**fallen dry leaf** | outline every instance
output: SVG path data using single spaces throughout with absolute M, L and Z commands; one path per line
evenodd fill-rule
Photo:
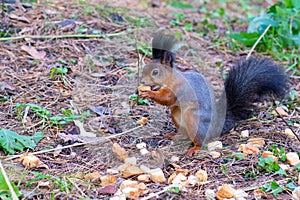
M 111 184 L 115 184 L 117 182 L 117 178 L 115 176 L 111 175 L 109 176 L 102 176 L 100 177 L 101 183 L 102 186 L 106 186 Z
M 113 185 L 108 185 L 104 187 L 99 190 L 99 193 L 102 194 L 115 194 L 117 191 L 117 187 Z
M 26 153 L 27 154 L 23 154 L 20 158 L 21 162 L 22 162 L 23 166 L 30 169 L 35 168 L 40 164 L 40 162 L 39 158 L 33 155 L 29 155 Z
M 31 21 L 27 18 L 23 16 L 20 16 L 20 17 L 15 14 L 11 13 L 9 14 L 9 18 L 10 18 L 14 20 L 21 21 L 19 22 L 24 22 L 29 24 L 30 22 Z
M 31 56 L 33 57 L 33 59 L 41 60 L 45 58 L 46 54 L 46 52 L 45 51 L 41 51 L 35 50 L 37 49 L 31 46 L 28 46 L 24 45 L 20 47 L 22 48 L 21 49 L 25 51 Z

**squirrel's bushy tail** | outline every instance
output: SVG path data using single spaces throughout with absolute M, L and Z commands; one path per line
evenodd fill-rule
M 266 58 L 260 59 L 252 57 L 248 59 L 243 59 L 238 62 L 236 66 L 232 67 L 229 71 L 227 78 L 225 80 L 225 90 L 227 98 L 227 105 L 226 118 L 222 133 L 223 134 L 227 133 L 235 126 L 238 121 L 246 119 L 250 117 L 254 102 L 260 97 L 264 95 L 270 94 L 274 94 L 278 98 L 283 98 L 288 90 L 288 77 L 285 73 L 283 68 L 275 64 L 270 60 Z

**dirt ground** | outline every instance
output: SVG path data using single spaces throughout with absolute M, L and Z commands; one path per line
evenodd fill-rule
M 275 181 L 285 189 L 278 195 L 277 199 L 290 199 L 292 190 L 283 186 L 291 182 L 298 187 L 298 170 L 290 167 L 286 175 L 271 173 L 258 169 L 258 155 L 249 155 L 240 160 L 235 157 L 239 146 L 246 143 L 248 138 L 240 137 L 241 131 L 248 130 L 251 137 L 263 137 L 265 142 L 260 152 L 276 145 L 284 148 L 285 152 L 300 152 L 299 141 L 284 134 L 286 128 L 289 128 L 285 121 L 299 123 L 299 104 L 289 110 L 287 116 L 280 117 L 273 114 L 274 102 L 260 102 L 253 118 L 242 122 L 228 135 L 218 138 L 223 144 L 223 148 L 219 151 L 222 156 L 214 160 L 204 148 L 191 158 L 185 153 L 192 143 L 188 141 L 179 142 L 164 138 L 164 134 L 176 131 L 170 117 L 169 109 L 150 101 L 148 105 L 137 105 L 135 101 L 130 100 L 130 96 L 136 94 L 138 83 L 138 57 L 136 46 L 138 46 L 142 65 L 150 61 L 151 41 L 153 34 L 160 28 L 167 29 L 182 36 L 184 44 L 178 51 L 177 62 L 180 69 L 196 69 L 209 80 L 216 91 L 221 88 L 223 83 L 222 72 L 229 68 L 239 58 L 246 55 L 249 50 L 243 48 L 239 51 L 235 51 L 230 48 L 230 42 L 226 35 L 227 26 L 231 27 L 233 31 L 245 30 L 247 24 L 233 20 L 227 25 L 220 18 L 212 18 L 210 22 L 218 25 L 214 31 L 207 30 L 202 37 L 196 32 L 185 31 L 181 26 L 171 26 L 169 21 L 174 20 L 173 12 L 183 12 L 186 18 L 195 24 L 195 29 L 206 29 L 196 22 L 205 18 L 206 14 L 198 9 L 180 9 L 169 6 L 166 1 L 95 1 L 39 1 L 35 3 L 7 3 L 8 9 L 2 16 L 0 22 L 1 32 L 7 32 L 9 37 L 22 36 L 42 36 L 37 38 L 31 37 L 12 38 L 0 42 L 0 96 L 2 100 L 0 104 L 0 128 L 7 129 L 23 135 L 32 135 L 38 131 L 43 131 L 45 136 L 32 152 L 36 152 L 62 146 L 73 145 L 81 142 L 85 144 L 38 154 L 38 158 L 48 167 L 36 169 L 24 169 L 17 158 L 3 162 L 9 157 L 0 151 L 1 158 L 9 177 L 18 187 L 22 194 L 22 199 L 109 199 L 115 192 L 102 192 L 103 186 L 98 179 L 91 181 L 73 179 L 76 175 L 97 172 L 102 176 L 107 175 L 107 169 L 115 169 L 123 163 L 115 155 L 112 150 L 113 143 L 118 143 L 132 157 L 136 157 L 138 165 L 142 164 L 150 168 L 162 168 L 166 179 L 177 170 L 175 166 L 188 170 L 188 174 L 195 174 L 200 168 L 208 172 L 208 183 L 187 187 L 179 192 L 162 192 L 151 199 L 205 199 L 205 190 L 210 189 L 215 191 L 224 184 L 230 184 L 236 189 L 243 189 L 248 195 L 247 199 L 256 199 L 255 192 L 271 181 Z M 81 124 L 77 125 L 71 120 L 64 124 L 56 124 L 44 120 L 30 109 L 24 119 L 25 109 L 18 110 L 16 103 L 23 104 L 33 103 L 50 111 L 52 116 L 65 116 L 64 110 L 71 110 L 73 115 L 80 116 Z M 223 6 L 231 19 L 242 19 L 246 17 L 238 8 L 238 2 L 218 4 L 199 1 L 189 2 L 197 8 L 205 7 L 209 11 Z M 151 193 L 160 193 L 169 183 L 156 183 L 149 181 L 146 185 L 149 192 L 139 196 L 144 199 Z M 290 80 L 291 89 L 299 91 L 300 77 L 292 76 Z M 136 176 L 125 178 L 118 172 L 114 189 L 118 189 L 121 182 L 127 179 L 137 180 Z M 136 145 L 144 141 L 150 154 L 141 155 Z M 138 126 L 135 122 L 142 117 L 147 117 L 148 121 L 145 126 Z M 264 9 L 270 5 L 266 2 L 262 4 L 254 0 L 253 5 Z M 259 197 L 266 199 L 276 198 L 268 191 Z M 58 68 L 67 68 L 67 73 L 53 72 Z M 261 53 L 254 52 L 255 56 L 269 56 Z M 259 11 L 249 10 L 255 15 Z M 279 63 L 285 67 L 290 63 Z M 178 161 L 172 161 L 172 157 L 177 157 Z M 97 136 L 90 138 L 84 137 L 93 135 Z M 40 185 L 48 181 L 45 186 Z

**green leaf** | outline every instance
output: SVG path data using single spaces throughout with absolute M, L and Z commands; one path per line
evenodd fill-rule
M 241 33 L 237 33 L 229 34 L 229 37 L 241 43 L 242 43 L 247 46 L 253 46 L 257 39 L 259 38 L 260 34 L 258 33 L 251 33 L 239 32 Z
M 193 31 L 193 24 L 190 22 L 186 21 L 185 23 L 184 21 L 184 29 L 187 31 Z
M 11 194 L 8 186 L 4 177 L 2 173 L 0 171 L 0 199 L 7 200 L 13 199 L 11 198 Z M 20 196 L 20 193 L 18 189 L 13 182 L 10 181 L 10 183 L 13 189 L 17 196 Z
M 256 17 L 249 23 L 247 31 L 249 33 L 263 33 L 267 27 L 268 25 L 272 25 L 274 27 L 278 27 L 279 25 L 276 21 L 271 18 L 270 15 L 266 14 L 263 14 L 263 15 Z
M 137 99 L 138 95 L 137 94 L 133 94 L 129 96 L 129 100 L 134 101 Z
M 278 184 L 274 181 L 270 181 L 272 182 L 267 183 L 263 186 L 262 191 L 266 192 L 270 192 L 271 191 L 275 197 L 280 193 L 284 191 L 285 190 L 278 185 L 280 184 Z
M 179 193 L 180 191 L 179 187 L 177 186 L 174 186 L 170 187 L 168 191 L 170 192 Z
M 191 9 L 196 8 L 192 5 L 184 2 L 177 1 L 173 1 L 170 5 L 175 8 L 184 9 Z
M 43 134 L 42 132 L 38 132 L 36 133 L 32 136 L 27 136 L 19 135 L 18 133 L 5 129 L 1 129 L 0 127 L 0 148 L 3 149 L 4 152 L 8 154 L 14 154 L 16 149 L 18 151 L 22 151 L 26 148 L 33 149 L 36 147 L 36 142 L 40 141 L 43 136 Z
M 245 154 L 241 153 L 236 153 L 234 154 L 236 159 L 238 160 L 242 160 L 245 156 Z
M 285 186 L 291 190 L 293 190 L 297 187 L 292 183 L 294 182 L 291 182 L 285 185 Z

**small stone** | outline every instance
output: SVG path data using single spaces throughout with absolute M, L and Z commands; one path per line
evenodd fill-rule
M 150 180 L 150 175 L 146 174 L 141 174 L 143 175 L 139 175 L 137 178 L 138 181 L 143 182 L 149 182 Z
M 187 169 L 182 169 L 180 168 L 176 170 L 176 173 L 179 174 L 180 173 L 184 175 L 185 176 L 187 176 L 189 172 L 189 170 Z
M 139 181 L 125 180 L 120 184 L 120 189 L 123 189 L 129 187 L 136 187 L 137 188 L 139 183 L 137 182 Z
M 297 153 L 293 152 L 290 152 L 286 154 L 286 156 L 288 164 L 291 164 L 289 165 L 294 166 L 300 163 L 299 157 Z
M 249 130 L 244 130 L 242 131 L 241 132 L 241 137 L 244 138 L 250 137 L 249 136 Z
M 143 142 L 141 143 L 136 144 L 137 149 L 141 150 L 142 149 L 146 148 L 146 143 Z
M 128 159 L 128 155 L 125 149 L 121 147 L 118 143 L 114 143 L 113 146 L 112 150 L 115 155 L 121 160 L 124 161 L 127 157 Z
M 198 178 L 199 182 L 206 182 L 208 178 L 207 172 L 204 170 L 200 170 L 196 172 L 195 176 Z
M 150 173 L 151 169 L 144 165 L 140 165 L 140 169 L 144 172 L 146 173 Z
M 226 198 L 227 199 L 232 198 L 234 195 L 235 189 L 228 185 L 229 184 L 225 184 L 222 186 L 221 187 L 216 194 L 216 198 L 219 200 L 222 200 Z
M 291 129 L 287 128 L 286 127 L 284 134 L 291 138 L 295 138 L 296 137 L 294 133 L 293 133 Z
M 193 175 L 190 175 L 188 178 L 187 183 L 193 186 L 195 186 L 199 181 L 197 177 Z
M 300 198 L 300 186 L 298 186 L 298 187 L 294 189 L 292 193 L 293 199 L 294 200 L 299 200 Z
M 141 155 L 145 155 L 149 154 L 149 151 L 145 148 L 141 149 L 140 150 Z
M 209 155 L 214 159 L 215 159 L 219 158 L 221 155 L 221 153 L 216 151 L 211 151 L 210 153 L 209 151 Z
M 126 180 L 125 180 L 120 184 L 120 188 L 123 194 L 125 194 L 127 198 L 130 198 L 135 199 L 139 197 L 142 191 L 144 193 L 147 188 L 144 183 L 140 183 L 136 181 Z
M 206 200 L 215 200 L 215 197 L 216 195 L 214 191 L 215 190 L 207 189 L 205 191 L 205 196 Z
M 165 183 L 166 181 L 166 179 L 163 172 L 160 168 L 155 168 L 157 169 L 152 169 L 150 173 L 150 177 L 153 182 L 158 183 Z
M 222 149 L 223 145 L 222 147 L 222 142 L 220 141 L 213 141 L 215 142 L 208 143 L 207 146 L 208 151 L 214 151 L 220 149 Z
M 182 186 L 182 182 L 187 180 L 187 177 L 180 173 L 179 174 L 178 173 L 174 179 L 173 179 L 172 183 L 176 185 L 180 185 L 181 184 Z
M 140 196 L 140 192 L 139 188 L 130 187 L 126 187 L 128 188 L 125 188 L 121 190 L 124 195 L 125 193 L 125 195 L 127 198 L 136 199 Z
M 178 162 L 179 161 L 179 157 L 175 156 L 172 156 L 170 160 L 171 163 Z
M 126 164 L 136 165 L 137 164 L 137 160 L 136 157 L 129 157 L 125 159 L 124 162 Z
M 118 170 L 112 169 L 107 169 L 106 173 L 109 174 L 118 174 Z
M 109 198 L 109 200 L 126 200 L 126 195 L 121 193 L 120 191 L 121 194 L 120 195 L 116 195 L 112 197 Z
M 177 175 L 178 174 L 174 173 L 173 174 L 172 173 L 168 179 L 168 184 L 172 184 L 173 181 Z
M 287 170 L 289 169 L 289 166 L 284 164 L 279 164 L 279 165 L 281 169 L 286 171 Z
M 246 199 L 248 196 L 248 194 L 244 191 L 241 189 L 237 189 L 239 190 L 235 190 L 234 193 L 234 199 L 237 200 L 246 200 Z

